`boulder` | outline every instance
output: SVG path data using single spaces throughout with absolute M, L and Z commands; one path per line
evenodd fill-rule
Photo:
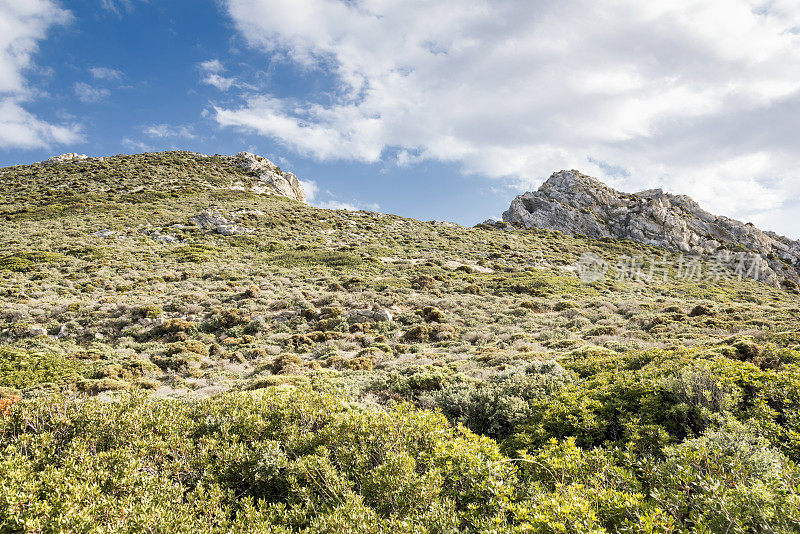
M 212 209 L 203 212 L 191 218 L 190 221 L 205 229 L 213 230 L 220 234 L 225 236 L 242 235 L 251 233 L 252 229 L 236 225 L 234 222 L 228 219 L 216 210 Z

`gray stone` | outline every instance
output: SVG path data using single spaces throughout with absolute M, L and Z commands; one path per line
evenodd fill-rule
M 776 286 L 784 279 L 798 280 L 800 268 L 800 242 L 769 232 L 763 232 L 750 223 L 745 223 L 706 212 L 689 196 L 666 193 L 659 189 L 652 189 L 633 194 L 622 193 L 611 188 L 596 179 L 574 170 L 556 172 L 536 191 L 517 196 L 503 215 L 504 221 L 524 226 L 556 230 L 569 235 L 581 234 L 595 238 L 608 237 L 626 239 L 687 253 L 707 255 L 744 249 L 752 253 L 758 266 L 756 279 Z
M 48 165 L 53 164 L 66 163 L 70 163 L 85 160 L 89 158 L 84 154 L 70 153 L 65 153 L 57 156 L 53 156 L 42 162 L 42 163 Z
M 242 235 L 251 233 L 252 229 L 234 224 L 219 212 L 213 209 L 205 211 L 196 216 L 192 217 L 190 221 L 205 229 L 213 230 L 218 233 L 225 236 Z
M 373 319 L 377 322 L 387 322 L 392 321 L 393 318 L 392 315 L 388 309 L 380 309 L 374 313 Z

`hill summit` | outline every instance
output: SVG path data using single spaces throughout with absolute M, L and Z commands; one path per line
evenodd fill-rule
M 117 170 L 127 167 L 132 171 L 132 164 L 139 165 L 142 158 L 151 166 L 173 174 L 175 170 L 183 171 L 174 176 L 168 188 L 185 185 L 189 182 L 202 188 L 218 188 L 248 191 L 258 194 L 278 195 L 306 203 L 306 197 L 300 181 L 293 173 L 284 171 L 267 158 L 247 152 L 240 152 L 234 156 L 197 154 L 189 152 L 176 151 L 160 153 L 151 153 L 134 156 L 121 155 L 106 157 L 91 158 L 82 154 L 70 153 L 53 156 L 39 164 L 50 168 L 49 184 L 53 185 L 53 178 L 84 173 L 89 176 L 112 169 Z M 132 184 L 132 189 L 138 191 L 146 190 L 155 185 L 162 188 L 165 184 L 160 179 L 148 183 Z M 120 176 L 115 172 L 114 185 L 131 182 L 142 176 L 135 173 L 123 174 L 124 182 L 119 180 Z M 85 182 L 80 188 L 92 189 L 90 182 Z M 213 174 L 209 175 L 207 166 L 214 170 Z M 184 181 L 174 179 L 179 177 L 188 178 Z
M 667 193 L 659 189 L 651 189 L 632 194 L 620 192 L 591 177 L 574 170 L 563 170 L 553 174 L 536 192 L 528 192 L 515 198 L 503 216 L 504 221 L 530 227 L 557 230 L 569 235 L 581 234 L 595 238 L 619 238 L 697 255 L 717 255 L 748 252 L 756 261 L 753 277 L 775 286 L 786 280 L 797 280 L 800 269 L 800 242 L 758 229 L 751 223 L 744 223 L 727 217 L 714 215 L 704 210 L 691 197 Z

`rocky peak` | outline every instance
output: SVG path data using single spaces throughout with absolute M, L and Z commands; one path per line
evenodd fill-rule
M 597 179 L 584 174 L 576 170 L 563 170 L 552 174 L 548 180 L 540 187 L 544 190 L 554 190 L 564 192 L 573 192 L 578 190 L 597 189 L 607 187 Z
M 581 234 L 596 238 L 611 237 L 630 240 L 691 254 L 708 255 L 731 251 L 746 251 L 754 255 L 759 263 L 758 279 L 777 286 L 783 280 L 798 280 L 800 269 L 800 243 L 770 232 L 763 232 L 751 224 L 708 213 L 688 196 L 667 193 L 660 189 L 650 189 L 632 194 L 617 191 L 594 178 L 573 170 L 555 172 L 536 192 L 528 192 L 515 198 L 503 216 L 504 221 L 524 226 L 557 230 L 570 235 Z
M 268 159 L 248 152 L 240 152 L 235 156 L 239 163 L 245 170 L 254 174 L 258 182 L 252 187 L 253 192 L 264 194 L 276 194 L 294 199 L 306 203 L 306 198 L 302 186 L 298 178 L 292 173 L 283 171 Z

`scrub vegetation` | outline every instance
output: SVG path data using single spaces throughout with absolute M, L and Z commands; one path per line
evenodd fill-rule
M 726 276 L 700 281 L 682 278 L 674 269 L 666 280 L 620 280 L 613 268 L 620 256 L 661 257 L 666 251 L 627 241 L 597 240 L 501 225 L 470 228 L 375 213 L 316 209 L 283 197 L 252 194 L 239 187 L 253 179 L 226 157 L 173 152 L 0 169 L 0 532 L 386 532 L 409 533 L 796 532 L 800 521 L 800 301 L 796 287 L 779 288 Z M 588 251 L 612 265 L 603 280 L 584 284 L 572 266 Z M 246 231 L 226 236 L 191 222 L 193 217 L 212 208 Z M 678 255 L 669 252 L 666 265 L 678 265 Z

